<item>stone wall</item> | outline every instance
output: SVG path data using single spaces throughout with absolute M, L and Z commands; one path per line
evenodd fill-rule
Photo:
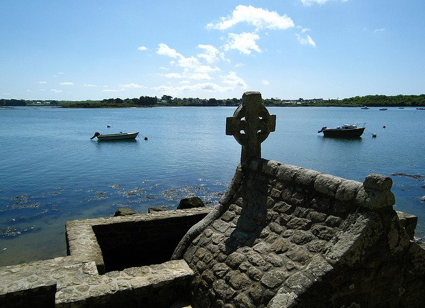
M 416 221 L 412 219 L 404 219 L 402 224 L 393 208 L 394 197 L 390 190 L 392 183 L 390 178 L 374 174 L 369 176 L 361 183 L 273 161 L 254 159 L 242 169 L 238 167 L 233 180 L 219 206 L 188 232 L 174 252 L 173 259 L 183 257 L 195 272 L 191 287 L 194 307 L 350 307 L 423 307 L 425 303 L 421 290 L 425 285 L 425 250 L 411 241 Z
M 172 303 L 188 293 L 187 286 L 193 275 L 192 271 L 184 260 L 169 261 L 172 249 L 188 228 L 208 214 L 212 208 L 170 211 L 136 215 L 82 220 L 67 222 L 66 229 L 69 256 L 11 266 L 0 267 L 0 307 L 113 307 L 138 307 L 155 308 L 170 307 Z M 156 244 L 165 246 L 161 258 L 164 262 L 160 264 L 144 264 L 157 238 L 164 239 Z M 112 259 L 116 253 L 123 263 L 118 266 L 123 270 L 116 270 L 114 260 L 112 260 L 112 267 L 108 265 L 108 253 Z M 136 259 L 138 267 L 131 267 Z M 103 258 L 106 251 L 106 264 Z M 169 237 L 170 241 L 166 243 L 165 239 Z M 160 263 L 157 259 L 154 263 Z

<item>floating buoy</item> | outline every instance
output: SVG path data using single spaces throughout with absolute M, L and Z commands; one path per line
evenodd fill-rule
M 372 133 L 372 137 L 375 138 L 378 136 L 374 133 Z
M 385 129 L 386 127 L 384 124 L 383 128 Z
M 148 137 L 144 137 L 144 140 L 147 141 L 148 139 Z
M 108 125 L 107 124 L 107 128 L 110 128 L 112 126 Z

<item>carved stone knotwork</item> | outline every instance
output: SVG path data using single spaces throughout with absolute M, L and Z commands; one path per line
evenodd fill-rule
M 276 117 L 275 115 L 270 115 L 267 109 L 262 103 L 261 92 L 244 92 L 242 99 L 242 104 L 235 110 L 233 117 L 228 117 L 226 123 L 226 135 L 233 135 L 238 143 L 242 145 L 241 165 L 243 165 L 252 158 L 261 158 L 261 143 L 268 137 L 269 133 L 275 131 Z

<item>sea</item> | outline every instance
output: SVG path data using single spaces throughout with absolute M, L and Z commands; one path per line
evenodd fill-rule
M 149 207 L 164 206 L 168 209 L 176 209 L 181 199 L 191 196 L 199 196 L 207 206 L 215 206 L 229 184 L 240 160 L 241 147 L 233 137 L 225 134 L 226 117 L 233 116 L 236 107 L 174 107 L 95 109 L 73 109 L 46 107 L 15 107 L 0 109 L 0 266 L 16 264 L 66 255 L 65 223 L 71 220 L 113 216 L 117 208 L 130 208 L 139 213 L 146 213 Z M 262 144 L 262 157 L 362 182 L 369 173 L 378 173 L 393 177 L 393 194 L 396 198 L 395 209 L 416 215 L 419 219 L 415 237 L 425 239 L 425 202 L 421 200 L 425 195 L 425 112 L 411 108 L 388 108 L 388 110 L 333 107 L 269 107 L 269 112 L 277 117 L 276 128 Z M 362 138 L 352 140 L 326 138 L 317 132 L 324 126 L 336 126 L 344 124 L 366 123 Z M 139 136 L 135 141 L 103 142 L 89 139 L 95 132 L 110 133 L 139 131 Z

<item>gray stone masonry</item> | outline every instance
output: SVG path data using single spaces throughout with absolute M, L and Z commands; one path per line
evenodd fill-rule
M 191 286 L 192 305 L 199 308 L 216 307 L 274 307 L 425 307 L 425 250 L 412 240 L 416 221 L 415 217 L 393 211 L 394 197 L 390 190 L 392 183 L 391 178 L 376 174 L 370 175 L 361 183 L 286 164 L 262 159 L 253 159 L 243 167 L 239 166 L 230 186 L 217 207 L 186 234 L 174 252 L 173 259 L 184 258 L 195 273 Z
M 126 268 L 121 271 L 109 271 L 105 274 L 105 265 L 103 253 L 94 229 L 101 228 L 104 233 L 99 236 L 117 243 L 120 237 L 135 238 L 133 233 L 137 230 L 143 235 L 148 237 L 152 235 L 149 241 L 155 241 L 155 234 L 162 231 L 165 235 L 169 232 L 184 234 L 190 226 L 204 217 L 213 209 L 209 208 L 195 208 L 197 209 L 169 211 L 118 217 L 91 219 L 68 222 L 66 226 L 69 256 L 17 265 L 0 267 L 0 307 L 135 307 L 158 308 L 169 307 L 177 299 L 187 294 L 187 286 L 193 275 L 192 271 L 184 260 L 178 260 L 136 267 Z M 140 248 L 135 247 L 134 252 L 140 252 Z M 143 254 L 149 254 L 150 250 L 145 250 Z M 116 244 L 118 248 L 123 247 Z

